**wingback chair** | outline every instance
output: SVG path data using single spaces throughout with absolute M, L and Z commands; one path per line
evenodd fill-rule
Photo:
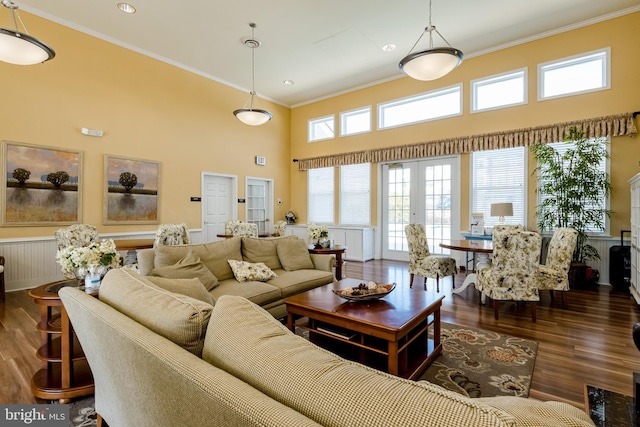
M 249 237 L 258 237 L 258 225 L 254 223 L 240 222 L 242 223 L 237 224 L 232 233 L 234 236 Z
M 285 236 L 286 232 L 287 222 L 285 221 L 277 221 L 274 226 L 274 236 Z
M 477 274 L 476 287 L 481 294 L 493 299 L 494 314 L 495 320 L 499 317 L 498 310 L 500 301 L 519 301 L 532 303 L 532 321 L 536 322 L 536 311 L 539 295 L 536 280 L 536 275 L 539 263 L 542 238 L 538 233 L 526 231 L 513 227 L 493 228 L 493 251 L 491 267 L 479 270 Z
M 98 230 L 96 226 L 88 224 L 75 224 L 65 228 L 56 230 L 54 234 L 57 244 L 57 249 L 60 250 L 69 246 L 78 247 L 82 247 L 87 246 L 92 243 L 99 240 Z
M 242 221 L 238 220 L 229 220 L 225 222 L 225 234 L 228 235 L 233 235 L 234 231 L 238 225 L 242 223 Z
M 184 222 L 180 224 L 164 224 L 160 225 L 156 232 L 154 246 L 165 245 L 175 245 L 190 244 L 191 240 L 188 228 Z
M 3 256 L 0 256 L 0 301 L 5 301 L 5 289 L 4 270 L 5 260 Z
M 409 249 L 409 259 L 410 287 L 412 287 L 414 275 L 416 274 L 424 277 L 424 289 L 427 290 L 427 278 L 432 278 L 436 279 L 437 292 L 439 292 L 439 277 L 451 276 L 455 285 L 455 276 L 457 268 L 455 259 L 447 256 L 430 254 L 425 230 L 423 224 L 407 224 L 405 228 Z
M 569 290 L 569 286 L 568 275 L 573 255 L 577 242 L 578 233 L 575 229 L 569 228 L 558 228 L 554 232 L 550 241 L 546 258 L 546 263 L 538 266 L 536 277 L 537 286 L 540 291 L 545 290 L 549 290 L 553 299 L 554 291 L 561 291 L 562 301 L 563 306 L 566 310 L 566 301 L 564 292 Z

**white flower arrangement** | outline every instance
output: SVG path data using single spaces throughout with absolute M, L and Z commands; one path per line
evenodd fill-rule
M 69 279 L 76 278 L 76 274 L 79 269 L 83 269 L 86 274 L 91 266 L 106 272 L 106 271 L 112 268 L 116 268 L 120 266 L 120 255 L 117 253 L 115 244 L 113 240 L 109 239 L 91 243 L 88 247 L 77 247 L 69 246 L 58 251 L 56 255 L 56 262 L 61 265 L 64 276 Z
M 325 225 L 321 225 L 319 226 L 314 223 L 308 227 L 308 234 L 311 242 L 318 242 L 322 238 L 329 238 L 328 227 Z

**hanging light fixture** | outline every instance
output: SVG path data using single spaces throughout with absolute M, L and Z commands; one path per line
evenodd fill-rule
M 266 110 L 254 108 L 254 98 L 258 99 L 255 90 L 255 49 L 260 46 L 260 42 L 255 39 L 254 35 L 254 31 L 256 27 L 256 23 L 250 23 L 250 27 L 252 28 L 252 38 L 244 41 L 244 45 L 252 50 L 252 89 L 250 93 L 250 98 L 241 109 L 237 109 L 233 113 L 239 120 L 248 125 L 256 126 L 264 124 L 272 118 L 272 114 Z
M 409 54 L 402 59 L 399 64 L 399 69 L 412 78 L 425 81 L 437 79 L 447 74 L 460 65 L 463 59 L 463 52 L 452 47 L 436 28 L 432 23 L 431 0 L 429 2 L 429 25 L 425 29 L 411 49 Z M 411 53 L 426 32 L 429 32 L 429 49 L 413 53 Z M 441 47 L 433 48 L 433 32 L 439 35 L 449 47 Z
M 2 5 L 9 9 L 10 25 L 9 29 L 0 27 L 0 60 L 6 62 L 18 65 L 31 65 L 41 63 L 54 58 L 55 54 L 54 50 L 44 43 L 29 35 L 17 11 L 18 6 L 10 0 L 1 0 Z M 24 32 L 18 32 L 18 21 L 24 30 Z

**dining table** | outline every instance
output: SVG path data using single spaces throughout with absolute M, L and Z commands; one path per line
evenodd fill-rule
M 452 250 L 462 251 L 468 253 L 474 253 L 478 258 L 476 266 L 477 269 L 485 268 L 490 266 L 490 259 L 489 255 L 493 252 L 493 242 L 490 240 L 450 240 L 450 241 L 440 243 L 440 247 Z M 469 285 L 475 285 L 477 279 L 476 270 L 475 270 L 470 274 L 468 274 L 460 287 L 452 290 L 452 294 L 459 294 L 465 290 Z M 484 300 L 484 294 L 482 299 Z

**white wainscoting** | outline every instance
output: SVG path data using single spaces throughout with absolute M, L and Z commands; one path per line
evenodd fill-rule
M 43 237 L 16 239 L 0 239 L 0 253 L 5 259 L 5 286 L 7 292 L 32 288 L 47 283 L 63 279 L 60 266 L 56 262 L 55 258 L 57 247 L 56 240 L 52 237 Z M 132 239 L 155 238 L 155 231 L 136 233 L 110 233 L 100 234 L 101 239 Z M 193 243 L 201 243 L 201 229 L 191 229 L 190 233 Z M 125 255 L 124 251 L 121 255 Z

